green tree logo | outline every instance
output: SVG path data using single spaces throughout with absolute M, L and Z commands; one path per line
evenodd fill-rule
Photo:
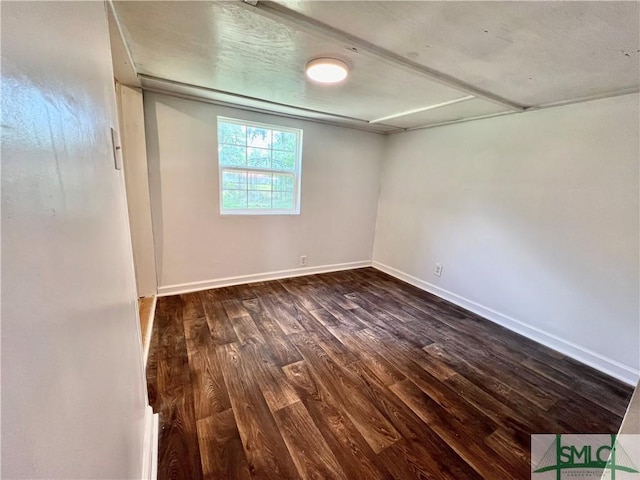
M 542 473 L 556 470 L 556 479 L 561 480 L 563 471 L 575 469 L 591 469 L 600 472 L 609 470 L 611 474 L 611 480 L 615 480 L 617 471 L 621 471 L 636 474 L 640 472 L 629 456 L 616 439 L 616 435 L 611 435 L 611 443 L 597 443 L 578 446 L 572 444 L 562 445 L 562 435 L 558 434 L 534 469 L 532 473 Z

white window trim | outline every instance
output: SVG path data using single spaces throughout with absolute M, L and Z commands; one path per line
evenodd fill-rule
M 303 130 L 289 127 L 245 120 L 221 116 L 218 116 L 216 127 L 216 154 L 218 173 L 219 203 L 219 214 L 223 216 L 234 215 L 253 215 L 257 216 L 272 215 L 299 215 L 301 210 L 301 173 Z M 276 170 L 263 168 L 249 167 L 224 166 L 220 165 L 219 150 L 220 145 L 218 135 L 220 122 L 227 123 L 231 123 L 244 126 L 255 127 L 285 132 L 296 133 L 298 140 L 296 145 L 295 166 L 293 171 Z M 223 210 L 223 199 L 222 176 L 223 170 L 233 170 L 251 172 L 289 173 L 294 175 L 294 208 L 290 210 L 262 209 L 231 209 Z

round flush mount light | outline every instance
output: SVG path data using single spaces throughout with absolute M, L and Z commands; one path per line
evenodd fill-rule
M 332 58 L 317 58 L 308 62 L 306 66 L 306 75 L 313 80 L 320 83 L 337 83 L 345 79 L 348 74 L 348 67 L 345 62 Z

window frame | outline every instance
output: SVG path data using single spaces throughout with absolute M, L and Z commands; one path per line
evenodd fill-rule
M 301 175 L 303 130 L 301 129 L 222 116 L 217 116 L 216 129 L 216 141 L 217 147 L 216 152 L 218 172 L 219 202 L 219 214 L 224 216 L 231 215 L 299 215 L 301 208 Z M 280 170 L 268 168 L 252 167 L 225 166 L 220 164 L 220 149 L 219 126 L 221 122 L 239 125 L 246 127 L 263 128 L 265 129 L 296 134 L 296 140 L 295 165 L 293 170 Z M 252 209 L 248 208 L 242 209 L 224 209 L 223 204 L 223 171 L 231 171 L 253 173 L 261 173 L 292 174 L 294 178 L 294 189 L 293 194 L 294 204 L 293 209 L 256 208 Z M 274 151 L 274 149 L 269 148 L 270 153 Z M 246 144 L 244 148 L 250 148 Z

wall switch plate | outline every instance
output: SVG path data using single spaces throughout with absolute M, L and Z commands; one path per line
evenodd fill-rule
M 434 271 L 434 275 L 438 276 L 439 277 L 442 275 L 443 265 L 439 263 L 436 263 L 435 266 Z
M 122 157 L 121 148 L 116 130 L 112 126 L 111 133 L 112 147 L 114 159 L 114 165 L 116 170 L 122 170 Z
M 300 258 L 300 266 L 306 266 L 307 264 L 307 257 L 306 255 L 302 255 Z

